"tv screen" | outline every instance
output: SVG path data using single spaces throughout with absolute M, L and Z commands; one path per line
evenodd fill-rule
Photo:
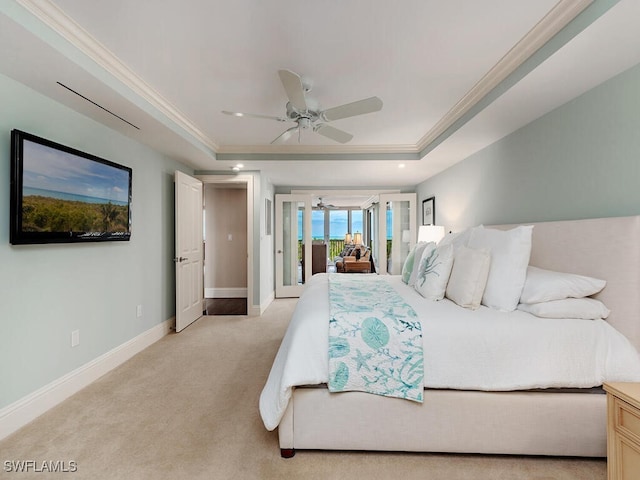
M 131 236 L 131 209 L 132 169 L 19 130 L 13 130 L 11 140 L 11 196 L 10 243 L 15 244 L 30 244 L 107 241 L 128 241 Z

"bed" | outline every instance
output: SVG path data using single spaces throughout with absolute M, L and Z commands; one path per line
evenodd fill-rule
M 606 397 L 600 387 L 606 381 L 639 381 L 640 319 L 640 216 L 534 223 L 529 264 L 540 268 L 606 279 L 606 287 L 593 297 L 604 303 L 611 312 L 605 321 L 576 321 L 607 332 L 606 345 L 595 345 L 590 357 L 580 358 L 581 352 L 576 348 L 576 364 L 595 364 L 594 373 L 578 380 L 532 388 L 512 375 L 509 382 L 489 387 L 465 388 L 465 379 L 448 377 L 445 369 L 438 375 L 431 375 L 421 403 L 360 392 L 332 393 L 326 388 L 327 368 L 313 361 L 313 343 L 324 331 L 304 328 L 304 321 L 295 319 L 315 312 L 328 317 L 326 293 L 312 294 L 312 290 L 325 291 L 326 275 L 313 276 L 297 306 L 294 315 L 260 399 L 260 410 L 266 427 L 271 430 L 277 427 L 282 456 L 289 457 L 301 449 L 479 453 L 605 457 L 606 453 Z M 442 310 L 468 312 L 445 300 L 432 303 Z M 305 381 L 282 369 L 285 363 L 295 363 Z M 536 353 L 523 347 L 522 355 L 533 363 L 544 362 Z M 409 291 L 406 301 L 420 311 L 420 297 Z M 303 361 L 291 361 L 291 346 L 303 350 Z M 526 323 L 529 313 L 515 312 L 516 317 Z M 556 320 L 559 329 L 572 328 L 562 320 Z M 504 225 L 493 228 L 510 231 L 516 225 Z M 400 291 L 403 287 L 397 279 L 389 278 Z M 477 338 L 482 330 L 470 331 L 470 338 Z M 432 363 L 425 352 L 425 372 Z M 517 362 L 498 357 L 505 366 Z M 463 337 L 454 337 L 453 349 Z M 473 312 L 483 316 L 484 306 Z M 431 346 L 444 351 L 441 342 Z M 522 380 L 526 379 L 526 366 L 522 370 Z M 587 336 L 583 346 L 593 340 Z

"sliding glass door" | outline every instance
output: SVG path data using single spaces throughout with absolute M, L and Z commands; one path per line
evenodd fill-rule
M 344 248 L 346 235 L 351 233 L 351 238 L 355 238 L 356 233 L 364 234 L 363 220 L 363 211 L 356 208 L 336 208 L 334 209 L 327 209 L 323 210 L 325 215 L 325 237 L 329 253 L 328 257 L 331 261 L 342 252 Z M 363 234 L 364 243 L 367 244 Z

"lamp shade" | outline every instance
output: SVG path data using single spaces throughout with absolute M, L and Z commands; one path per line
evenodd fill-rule
M 418 242 L 433 242 L 437 243 L 444 237 L 445 233 L 444 226 L 427 225 L 419 226 L 418 237 Z
M 352 235 L 350 233 L 346 233 L 345 236 L 345 241 L 344 239 L 345 244 L 351 244 L 352 242 Z
M 355 233 L 354 236 L 354 243 L 357 245 L 361 245 L 362 243 L 362 234 L 360 233 Z

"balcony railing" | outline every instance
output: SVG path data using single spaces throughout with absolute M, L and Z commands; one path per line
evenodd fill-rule
M 345 243 L 343 239 L 331 239 L 329 242 L 327 255 L 330 260 L 332 260 L 342 252 L 344 248 Z M 302 242 L 300 239 L 298 242 L 298 258 L 302 258 Z M 323 240 L 321 239 L 313 239 L 316 240 Z
M 329 260 L 332 261 L 337 256 L 344 250 L 345 243 L 343 239 L 331 239 L 329 242 L 327 255 Z M 388 238 L 387 243 L 387 258 L 389 258 L 392 244 L 392 240 Z M 301 259 L 302 257 L 302 242 L 300 239 L 298 242 L 298 258 Z M 322 239 L 313 239 L 316 240 L 324 240 Z

